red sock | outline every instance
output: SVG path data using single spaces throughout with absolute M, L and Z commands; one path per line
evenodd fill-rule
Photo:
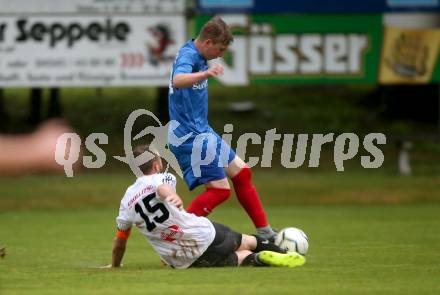
M 268 224 L 265 212 L 263 208 L 257 192 L 252 182 L 252 173 L 250 167 L 246 167 L 242 169 L 237 175 L 232 178 L 233 185 L 238 199 L 243 208 L 244 208 L 256 227 L 263 227 L 268 226 Z
M 189 213 L 192 213 L 198 216 L 206 216 L 211 213 L 214 208 L 224 201 L 229 198 L 231 191 L 230 189 L 216 188 L 207 188 L 205 192 L 196 197 L 189 205 L 186 211 Z

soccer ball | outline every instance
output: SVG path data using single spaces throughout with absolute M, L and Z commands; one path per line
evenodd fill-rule
M 275 239 L 275 244 L 288 252 L 296 252 L 302 255 L 304 255 L 307 253 L 309 245 L 307 235 L 301 230 L 297 228 L 293 227 L 288 227 L 281 230 L 277 235 Z

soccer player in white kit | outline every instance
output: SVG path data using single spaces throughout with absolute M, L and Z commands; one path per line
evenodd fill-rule
M 215 223 L 204 217 L 199 217 L 184 210 L 182 200 L 175 192 L 176 179 L 171 173 L 160 173 L 163 168 L 161 159 L 156 150 L 146 145 L 136 147 L 133 154 L 137 157 L 147 151 L 154 153 L 154 158 L 146 163 L 141 165 L 140 168 L 144 175 L 138 178 L 135 183 L 128 188 L 120 203 L 119 214 L 116 219 L 117 231 L 113 244 L 111 267 L 119 267 L 125 252 L 125 247 L 133 225 L 144 235 L 165 263 L 174 268 L 203 267 L 234 266 L 242 265 L 263 266 L 269 265 L 293 267 L 305 264 L 305 258 L 296 252 L 287 253 L 266 239 L 238 233 L 221 224 Z

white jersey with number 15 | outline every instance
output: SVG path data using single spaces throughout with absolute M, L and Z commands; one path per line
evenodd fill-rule
M 160 199 L 156 194 L 157 187 L 163 184 L 167 184 L 175 189 L 176 179 L 172 174 L 166 173 L 160 173 L 156 174 L 143 176 L 137 179 L 135 183 L 128 188 L 121 202 L 119 210 L 119 214 L 116 220 L 117 225 L 120 230 L 126 230 L 135 225 L 139 230 L 148 240 L 166 263 L 175 268 L 185 268 L 190 266 L 207 249 L 214 239 L 215 235 L 215 230 L 211 222 L 206 218 L 197 216 L 180 209 Z

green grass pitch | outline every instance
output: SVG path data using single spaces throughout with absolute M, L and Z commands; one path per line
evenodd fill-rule
M 111 261 L 111 244 L 115 228 L 114 220 L 121 195 L 133 179 L 129 174 L 84 174 L 71 180 L 61 176 L 31 176 L 14 179 L 0 179 L 0 247 L 5 246 L 8 254 L 0 260 L 0 294 L 241 294 L 440 294 L 440 230 L 439 178 L 431 176 L 404 178 L 388 175 L 366 177 L 365 173 L 353 174 L 319 173 L 311 174 L 256 171 L 256 183 L 271 222 L 275 227 L 294 226 L 302 228 L 310 237 L 310 247 L 305 266 L 292 269 L 274 268 L 232 268 L 173 270 L 161 266 L 159 259 L 142 235 L 134 231 L 129 241 L 123 268 L 106 270 L 96 268 Z M 210 218 L 243 232 L 252 233 L 254 227 L 232 196 L 228 203 L 216 209 Z M 190 194 L 181 183 L 179 188 L 187 204 L 190 199 Z

